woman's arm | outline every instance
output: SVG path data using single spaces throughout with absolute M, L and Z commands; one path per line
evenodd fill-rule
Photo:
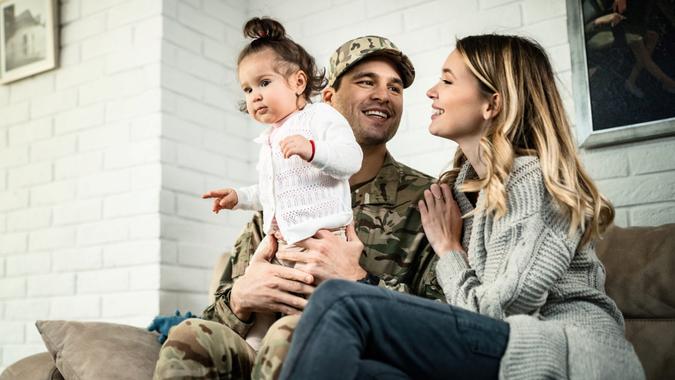
M 572 239 L 568 238 L 566 229 L 569 225 L 547 198 L 546 194 L 537 190 L 543 184 L 538 181 L 519 181 L 520 183 L 509 187 L 511 198 L 508 213 L 496 222 L 492 216 L 478 215 L 474 221 L 473 228 L 480 229 L 471 245 L 473 263 L 480 262 L 485 270 L 480 277 L 470 265 L 459 242 L 462 222 L 457 206 L 447 185 L 443 185 L 442 189 L 435 185 L 425 193 L 425 201 L 420 203 L 423 225 L 428 238 L 440 258 L 436 267 L 437 277 L 448 302 L 479 313 L 501 319 L 511 314 L 532 313 L 544 304 L 550 290 L 568 269 L 579 241 L 578 234 Z M 478 223 L 479 218 L 487 218 L 489 223 Z
M 492 236 L 491 241 L 485 245 L 485 261 L 492 265 L 498 265 L 497 273 L 492 283 L 484 284 L 479 280 L 474 269 L 470 267 L 464 258 L 455 252 L 449 252 L 440 258 L 437 268 L 437 276 L 447 298 L 448 302 L 479 313 L 501 319 L 514 314 L 529 314 L 538 310 L 546 301 L 549 291 L 568 269 L 574 253 L 564 236 L 547 226 L 539 215 L 534 215 L 519 222 L 496 236 Z

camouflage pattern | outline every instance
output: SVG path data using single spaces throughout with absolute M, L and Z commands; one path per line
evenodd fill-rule
M 162 347 L 153 377 L 155 380 L 161 379 L 172 380 L 197 378 L 202 379 L 240 379 L 249 378 L 252 370 L 252 364 L 255 359 L 256 352 L 246 344 L 244 340 L 231 329 L 224 325 L 217 322 L 198 319 L 187 319 L 171 329 L 167 340 Z
M 409 87 L 414 80 L 415 74 L 414 68 L 409 58 L 395 45 L 389 39 L 382 37 L 373 35 L 360 37 L 347 41 L 336 50 L 330 57 L 327 78 L 329 87 L 333 87 L 337 79 L 354 65 L 366 57 L 381 56 L 390 59 L 397 67 L 405 88 Z
M 379 286 L 444 302 L 444 297 L 435 275 L 436 256 L 430 247 L 423 233 L 417 202 L 432 182 L 432 178 L 397 162 L 388 153 L 382 168 L 374 180 L 352 191 L 352 204 L 357 235 L 364 244 L 364 251 L 359 262 L 364 269 L 380 278 Z M 232 256 L 223 273 L 215 302 L 204 310 L 202 318 L 222 323 L 222 328 L 237 333 L 228 335 L 224 333 L 204 335 L 201 340 L 211 338 L 217 340 L 201 345 L 212 351 L 210 357 L 222 357 L 222 353 L 237 347 L 247 361 L 250 357 L 249 347 L 241 348 L 240 344 L 255 321 L 240 321 L 229 308 L 229 297 L 233 282 L 243 274 L 256 248 L 264 236 L 262 213 L 257 213 L 247 225 L 235 244 Z M 263 340 L 260 350 L 250 364 L 256 363 L 253 369 L 253 379 L 269 379 L 277 377 L 290 344 L 290 339 L 295 325 L 294 316 L 280 318 L 269 330 Z M 228 373 L 229 378 L 248 378 L 249 374 L 236 372 L 248 368 L 239 362 L 235 367 L 225 361 L 224 368 L 219 368 L 220 373 Z M 168 357 L 162 348 L 158 365 Z M 201 368 L 197 373 L 207 372 Z M 177 352 L 172 357 L 180 358 Z M 191 363 L 194 368 L 199 363 Z
M 278 379 L 281 371 L 282 365 L 289 351 L 293 333 L 300 319 L 300 315 L 294 315 L 290 316 L 285 316 L 277 320 L 269 329 L 262 342 L 261 348 L 256 357 L 252 373 L 252 379 Z

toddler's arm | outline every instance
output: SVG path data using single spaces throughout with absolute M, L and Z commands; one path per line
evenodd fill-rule
M 257 185 L 252 185 L 254 186 L 244 187 L 239 189 L 227 188 L 210 191 L 202 195 L 203 199 L 213 198 L 213 212 L 217 213 L 223 209 L 235 209 L 256 210 L 260 210 L 261 206 L 258 197 L 258 189 Z
M 315 106 L 320 107 L 312 119 L 311 126 L 314 136 L 316 136 L 314 156 L 311 162 L 314 166 L 320 169 L 336 179 L 348 179 L 361 168 L 363 156 L 361 148 L 356 141 L 352 130 L 347 120 L 337 111 L 327 104 L 318 104 Z

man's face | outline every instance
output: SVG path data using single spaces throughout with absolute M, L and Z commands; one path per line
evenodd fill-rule
M 403 107 L 403 83 L 399 74 L 395 68 L 388 60 L 381 58 L 372 58 L 358 64 L 342 75 L 338 92 L 331 88 L 324 89 L 324 101 L 330 104 L 346 118 L 352 127 L 357 142 L 362 146 L 372 146 L 384 144 L 394 136 L 399 126 Z

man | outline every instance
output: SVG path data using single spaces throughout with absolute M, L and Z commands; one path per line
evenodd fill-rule
M 292 332 L 315 285 L 327 279 L 338 278 L 364 282 L 433 299 L 443 299 L 432 268 L 434 255 L 423 234 L 417 201 L 432 182 L 432 178 L 395 161 L 387 151 L 386 144 L 395 134 L 399 125 L 403 108 L 403 90 L 413 83 L 414 69 L 409 59 L 388 39 L 375 36 L 365 36 L 348 41 L 338 48 L 331 58 L 328 73 L 328 87 L 322 92 L 323 101 L 335 107 L 349 122 L 364 154 L 361 170 L 350 178 L 355 229 L 348 229 L 348 241 L 342 241 L 323 231 L 300 244 L 308 250 L 299 254 L 279 252 L 277 257 L 296 262 L 295 269 L 269 263 L 275 244 L 262 248 L 254 255 L 263 237 L 261 213 L 255 215 L 235 244 L 233 255 L 222 276 L 215 303 L 206 308 L 200 320 L 187 320 L 172 329 L 160 355 L 154 378 L 205 377 L 247 378 L 252 373 L 253 378 L 277 378 L 289 346 Z M 268 331 L 257 354 L 243 339 L 253 323 L 256 312 L 275 312 L 285 314 Z

